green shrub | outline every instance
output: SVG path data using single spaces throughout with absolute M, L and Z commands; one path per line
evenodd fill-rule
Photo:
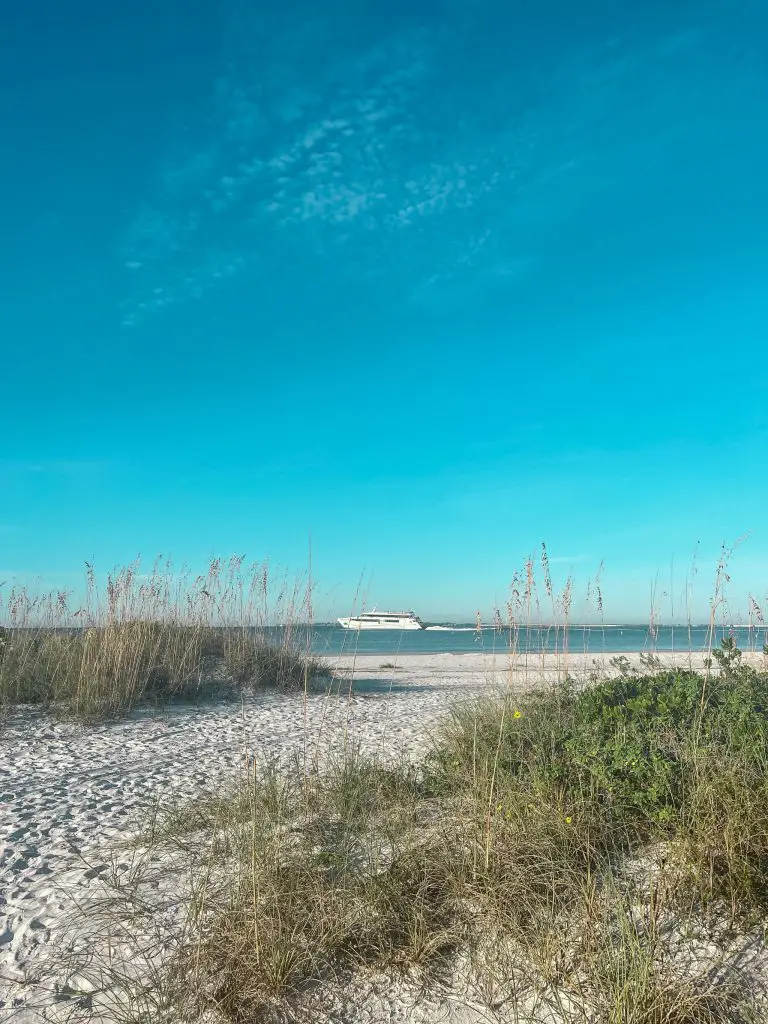
M 490 779 L 497 788 L 508 778 L 533 790 L 545 788 L 556 801 L 586 794 L 608 809 L 620 825 L 664 825 L 676 819 L 696 784 L 707 774 L 707 750 L 712 760 L 738 761 L 746 785 L 761 785 L 768 754 L 768 675 L 740 664 L 740 652 L 727 640 L 719 652 L 720 674 L 704 676 L 690 671 L 662 671 L 649 676 L 622 675 L 579 691 L 570 685 L 526 695 L 519 705 L 488 700 L 455 711 L 442 745 L 430 760 L 428 782 L 435 794 L 466 787 L 466 779 Z
M 566 785 L 588 774 L 605 799 L 611 803 L 617 813 L 640 816 L 662 823 L 671 821 L 684 804 L 699 750 L 727 750 L 730 757 L 740 759 L 746 772 L 761 776 L 768 750 L 768 678 L 748 668 L 732 666 L 720 676 L 707 678 L 692 672 L 666 672 L 647 677 L 620 677 L 581 692 L 575 705 L 573 721 L 563 740 L 558 762 L 553 766 L 556 776 Z

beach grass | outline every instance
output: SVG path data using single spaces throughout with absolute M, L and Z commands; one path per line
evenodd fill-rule
M 180 858 L 191 884 L 184 930 L 160 983 L 169 1019 L 193 1019 L 207 1011 L 229 1021 L 312 1019 L 311 1002 L 325 986 L 366 969 L 472 989 L 500 1019 L 598 1024 L 744 1024 L 761 998 L 723 937 L 762 931 L 768 920 L 768 674 L 740 663 L 739 652 L 727 641 L 718 655 L 719 672 L 662 671 L 646 676 L 624 674 L 584 688 L 564 680 L 517 696 L 486 697 L 453 707 L 427 758 L 417 765 L 366 758 L 351 746 L 310 764 L 298 757 L 291 766 L 250 763 L 235 789 L 183 807 L 158 809 L 139 841 L 147 859 Z M 150 917 L 157 907 L 117 885 L 111 912 L 130 906 L 133 928 L 139 901 Z
M 240 558 L 211 561 L 206 574 L 195 576 L 164 563 L 143 574 L 138 563 L 110 573 L 102 590 L 91 567 L 87 566 L 82 599 L 74 608 L 70 593 L 33 594 L 27 587 L 12 587 L 1 606 L 4 623 L 0 628 L 0 706 L 45 704 L 86 722 L 120 715 L 141 704 L 236 691 L 243 687 L 301 690 L 328 671 L 322 660 L 309 654 L 309 626 L 296 626 L 297 617 L 306 615 L 310 600 L 307 582 L 271 579 L 267 565 L 245 566 Z
M 82 905 L 88 921 L 60 972 L 106 1022 L 330 1020 L 323 998 L 358 978 L 381 976 L 389 987 L 408 982 L 468 1000 L 484 1019 L 532 1024 L 751 1024 L 768 1016 L 768 994 L 749 970 L 749 949 L 765 950 L 768 904 L 768 672 L 727 637 L 718 650 L 711 641 L 702 669 L 665 669 L 651 647 L 636 666 L 625 657 L 611 659 L 609 676 L 596 672 L 576 682 L 569 674 L 568 626 L 573 588 L 570 580 L 556 596 L 544 548 L 541 605 L 532 560 L 514 579 L 506 616 L 510 688 L 448 706 L 427 756 L 416 762 L 362 754 L 346 727 L 325 747 L 309 733 L 306 699 L 290 763 L 267 762 L 247 750 L 241 774 L 231 785 L 186 803 L 154 806 L 128 856 L 122 848 L 96 899 Z M 269 600 L 268 570 L 233 560 L 193 579 L 157 568 L 144 578 L 134 566 L 111 575 L 102 597 L 89 569 L 86 601 L 72 613 L 65 594 L 34 600 L 23 590 L 10 593 L 0 640 L 0 703 L 57 704 L 84 721 L 123 713 L 143 702 L 250 685 L 304 690 L 324 666 L 313 658 L 298 619 L 311 622 L 311 588 L 277 586 L 277 600 Z M 541 620 L 546 600 L 555 626 L 555 670 L 545 685 L 544 660 L 517 643 L 522 629 Z M 725 555 L 718 566 L 710 628 L 724 607 Z M 352 691 L 327 693 L 343 716 Z M 602 617 L 599 574 L 589 599 Z M 524 689 L 511 692 L 516 669 Z M 286 623 L 275 644 L 274 622 Z

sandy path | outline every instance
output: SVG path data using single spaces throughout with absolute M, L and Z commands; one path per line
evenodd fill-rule
M 107 866 L 112 841 L 133 831 L 146 808 L 157 798 L 190 797 L 232 777 L 244 761 L 246 750 L 259 756 L 283 758 L 304 747 L 306 734 L 310 749 L 358 741 L 367 750 L 417 754 L 427 742 L 427 731 L 445 711 L 447 694 L 469 694 L 485 683 L 484 665 L 475 660 L 471 670 L 450 681 L 441 667 L 420 665 L 413 683 L 364 660 L 354 673 L 364 689 L 358 696 L 339 695 L 300 697 L 265 694 L 231 702 L 170 709 L 157 714 L 140 713 L 123 722 L 86 728 L 60 721 L 47 714 L 25 711 L 11 717 L 0 729 L 0 1018 L 25 1023 L 50 1017 L 44 1005 L 51 1000 L 34 985 L 73 907 L 72 897 L 81 898 Z
M 232 777 L 249 750 L 259 756 L 284 758 L 308 744 L 310 749 L 337 749 L 346 738 L 368 751 L 416 757 L 424 751 L 431 730 L 453 700 L 472 695 L 490 685 L 522 687 L 540 672 L 540 660 L 510 672 L 507 658 L 473 654 L 400 656 L 394 669 L 381 667 L 381 656 L 338 658 L 342 692 L 348 678 L 354 678 L 356 694 L 299 696 L 261 695 L 234 702 L 172 708 L 156 714 L 138 713 L 119 723 L 89 727 L 58 721 L 50 715 L 26 711 L 11 716 L 0 729 L 0 1019 L 22 1024 L 55 1018 L 50 1008 L 51 994 L 36 988 L 36 982 L 60 935 L 75 898 L 81 898 L 107 868 L 110 848 L 116 839 L 131 834 L 146 808 L 157 798 L 191 797 Z M 570 669 L 584 671 L 593 667 L 591 658 L 575 658 Z M 543 668 L 552 672 L 555 659 L 549 659 Z

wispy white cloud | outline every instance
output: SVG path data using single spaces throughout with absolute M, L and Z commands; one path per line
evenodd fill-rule
M 420 236 L 426 224 L 468 211 L 517 173 L 527 132 L 506 139 L 501 153 L 467 129 L 452 135 L 449 110 L 434 110 L 435 43 L 420 32 L 401 33 L 358 54 L 328 59 L 309 90 L 297 85 L 302 67 L 317 51 L 322 29 L 316 23 L 314 39 L 309 28 L 296 40 L 292 31 L 272 42 L 269 49 L 283 56 L 283 68 L 231 64 L 216 86 L 206 140 L 159 168 L 154 194 L 134 212 L 118 250 L 130 296 L 124 308 L 124 322 L 127 326 L 172 305 L 200 297 L 220 281 L 263 264 L 273 235 L 306 246 L 309 227 L 320 250 L 337 244 L 371 250 L 368 239 L 375 231 L 382 252 L 413 249 L 414 263 L 429 240 Z M 470 266 L 482 243 L 460 240 L 465 226 L 460 224 L 444 266 Z M 259 27 L 254 21 L 242 29 L 258 37 Z M 433 267 L 425 276 L 447 272 Z
M 516 100 L 520 82 L 515 67 L 503 71 L 480 91 L 457 81 L 442 50 L 447 34 L 401 30 L 349 56 L 335 47 L 330 26 L 318 15 L 278 32 L 255 14 L 242 14 L 232 24 L 225 72 L 215 85 L 206 124 L 190 147 L 159 166 L 154 192 L 132 215 L 119 247 L 128 296 L 122 320 L 127 327 L 174 305 L 195 300 L 236 275 L 274 265 L 276 248 L 301 252 L 343 250 L 355 272 L 374 276 L 383 262 L 400 268 L 414 302 L 440 302 L 459 280 L 469 295 L 479 280 L 519 280 L 536 260 L 515 231 L 515 214 L 523 209 L 546 210 L 543 196 L 554 188 L 578 204 L 586 179 L 594 189 L 596 166 L 608 144 L 605 126 L 640 116 L 631 110 L 653 111 L 671 90 L 648 86 L 648 62 L 668 76 L 686 75 L 680 58 L 701 44 L 700 31 L 688 27 L 634 50 L 615 40 L 556 69 L 530 101 Z M 648 123 L 638 145 L 657 129 Z

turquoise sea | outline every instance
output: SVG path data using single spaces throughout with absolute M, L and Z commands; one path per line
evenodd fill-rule
M 574 652 L 586 651 L 594 654 L 642 652 L 705 651 L 711 642 L 707 625 L 660 627 L 652 633 L 648 626 L 629 625 L 607 626 L 572 626 L 566 631 L 552 627 L 521 628 L 516 634 L 488 627 L 478 630 L 470 624 L 436 629 L 405 631 L 351 631 L 334 624 L 320 624 L 313 627 L 311 643 L 312 650 L 319 654 L 351 653 L 385 655 L 407 654 L 487 652 L 508 650 L 513 643 L 518 650 L 554 652 L 566 648 Z M 732 634 L 742 650 L 761 650 L 768 641 L 768 628 L 717 627 L 714 644 L 719 645 L 722 638 Z

